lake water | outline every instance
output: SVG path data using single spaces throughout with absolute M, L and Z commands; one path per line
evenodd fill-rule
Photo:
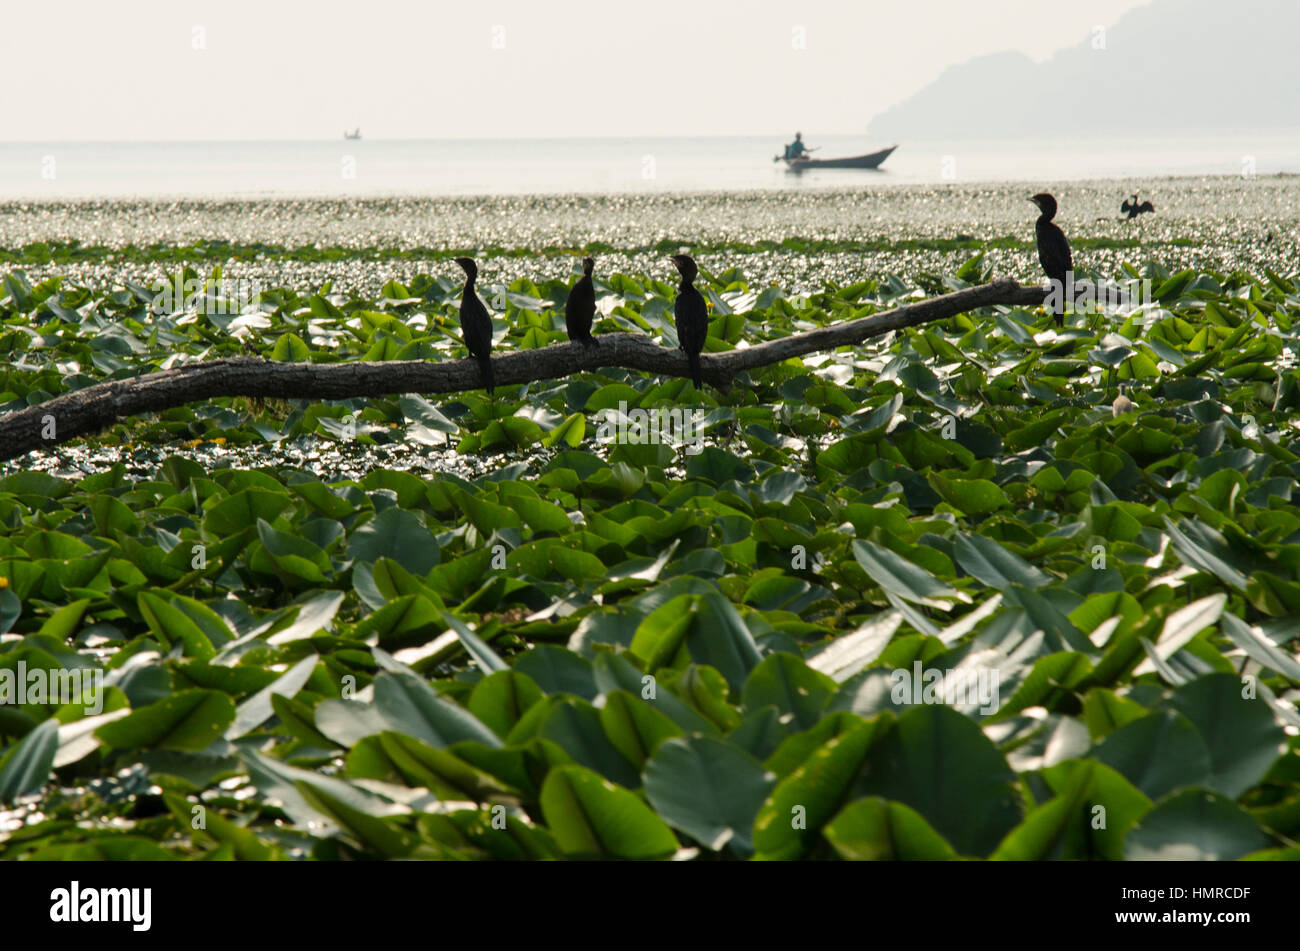
M 439 196 L 580 193 L 635 193 L 733 189 L 844 188 L 1006 181 L 1065 181 L 1181 175 L 1265 175 L 1281 172 L 1300 173 L 1300 135 L 1226 134 L 1214 137 L 1147 139 L 932 140 L 903 142 L 879 171 L 821 169 L 793 175 L 771 158 L 782 150 L 783 136 L 650 139 L 459 140 L 398 141 L 368 140 L 305 142 L 35 143 L 0 143 L 0 199 L 28 198 L 411 195 Z M 869 142 L 864 136 L 809 136 L 805 140 L 820 148 L 817 157 L 857 155 L 896 143 Z

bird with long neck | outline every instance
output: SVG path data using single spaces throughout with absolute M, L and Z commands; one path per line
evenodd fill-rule
M 1036 222 L 1036 237 L 1039 260 L 1048 278 L 1055 283 L 1053 290 L 1059 289 L 1062 296 L 1059 309 L 1053 311 L 1054 321 L 1058 327 L 1063 326 L 1064 298 L 1067 288 L 1067 281 L 1072 271 L 1072 257 L 1069 244 L 1063 232 L 1053 221 L 1057 211 L 1057 202 L 1051 194 L 1039 193 L 1028 199 L 1040 209 L 1041 214 Z
M 477 266 L 471 258 L 459 257 L 453 260 L 463 269 L 467 278 L 460 303 L 459 312 L 463 336 L 469 354 L 479 362 L 484 387 L 490 396 L 494 394 L 494 386 L 490 354 L 492 339 L 492 327 L 490 317 L 486 307 L 477 295 L 475 288 L 478 271 Z
M 565 305 L 565 323 L 570 340 L 586 347 L 594 347 L 599 345 L 591 333 L 595 311 L 595 294 L 592 278 L 594 263 L 592 258 L 586 256 L 583 260 L 583 273 L 571 290 Z
M 700 358 L 708 333 L 708 316 L 704 299 L 693 284 L 699 272 L 696 263 L 689 255 L 679 254 L 671 257 L 681 277 L 674 306 L 675 320 L 680 349 L 685 352 L 695 387 L 702 390 L 702 382 Z
M 1137 408 L 1137 406 L 1128 396 L 1127 386 L 1121 383 L 1117 385 L 1118 394 L 1112 404 L 1112 408 L 1113 416 L 1117 418 Z

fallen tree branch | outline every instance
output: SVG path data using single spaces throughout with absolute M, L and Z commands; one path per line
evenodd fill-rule
M 127 379 L 99 383 L 0 417 L 0 461 L 96 433 L 129 416 L 160 411 L 200 400 L 233 396 L 322 400 L 409 393 L 454 393 L 481 388 L 480 369 L 474 360 L 357 362 L 331 364 L 281 363 L 252 357 L 198 363 Z M 890 332 L 951 317 L 976 308 L 995 305 L 1032 306 L 1042 303 L 1046 290 L 1002 280 L 902 306 L 878 314 L 726 352 L 706 355 L 701 361 L 703 380 L 720 389 L 728 389 L 738 373 L 811 353 L 859 343 Z M 599 336 L 599 347 L 587 348 L 568 343 L 492 356 L 496 386 L 559 378 L 579 372 L 614 366 L 668 376 L 690 377 L 685 354 L 659 345 L 641 334 L 622 333 Z

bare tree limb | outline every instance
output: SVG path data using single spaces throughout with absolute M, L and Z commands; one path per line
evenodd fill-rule
M 128 379 L 105 382 L 62 395 L 32 407 L 0 416 L 0 461 L 101 431 L 126 417 L 158 411 L 200 400 L 232 396 L 323 400 L 408 393 L 452 393 L 480 389 L 480 370 L 474 360 L 357 362 L 331 364 L 281 363 L 251 357 L 197 363 Z M 1001 280 L 895 308 L 879 314 L 704 357 L 702 361 L 702 378 L 716 388 L 729 389 L 736 374 L 810 353 L 855 344 L 893 331 L 948 318 L 979 307 L 996 305 L 1033 306 L 1043 302 L 1045 290 Z M 622 333 L 599 336 L 599 347 L 588 348 L 568 343 L 493 356 L 495 383 L 502 386 L 563 377 L 579 372 L 614 366 L 667 376 L 690 377 L 684 353 L 663 347 L 641 334 Z

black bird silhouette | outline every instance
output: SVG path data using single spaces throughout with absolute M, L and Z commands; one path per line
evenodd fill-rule
M 1136 193 L 1132 195 L 1131 201 L 1124 201 L 1121 206 L 1121 212 L 1127 214 L 1127 218 L 1131 220 L 1141 214 L 1155 211 L 1153 204 L 1149 200 L 1138 204 L 1138 197 Z
M 1036 235 L 1039 260 L 1047 276 L 1054 282 L 1058 282 L 1063 296 L 1066 291 L 1067 276 L 1072 270 L 1072 258 L 1069 244 L 1062 230 L 1052 221 L 1057 211 L 1057 202 L 1051 194 L 1039 193 L 1028 199 L 1039 207 L 1041 214 L 1036 223 Z M 1063 326 L 1064 298 L 1058 311 L 1054 312 L 1054 319 L 1057 326 Z
M 463 338 L 470 355 L 479 362 L 484 386 L 490 396 L 495 392 L 490 356 L 492 337 L 491 319 L 485 306 L 476 294 L 475 285 L 478 274 L 477 266 L 471 258 L 459 257 L 453 260 L 464 270 L 467 277 L 459 309 Z
M 586 256 L 583 260 L 583 275 L 575 283 L 569 294 L 565 307 L 565 323 L 570 340 L 581 344 L 586 347 L 594 347 L 598 345 L 591 332 L 595 310 L 595 296 L 592 278 L 594 263 L 592 258 Z
M 679 254 L 671 257 L 681 277 L 674 308 L 675 320 L 680 349 L 686 353 L 695 387 L 702 390 L 700 358 L 708 333 L 708 319 L 705 301 L 693 283 L 699 273 L 696 263 L 690 256 Z

